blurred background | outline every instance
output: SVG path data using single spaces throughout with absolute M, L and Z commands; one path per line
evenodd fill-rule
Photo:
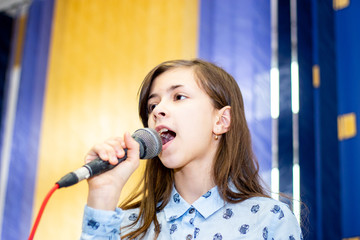
M 216 63 L 234 76 L 244 96 L 246 114 L 252 137 L 254 150 L 260 165 L 261 174 L 273 198 L 279 198 L 278 191 L 290 195 L 293 200 L 280 199 L 289 203 L 302 225 L 305 239 L 360 239 L 360 139 L 357 132 L 360 110 L 360 13 L 360 0 L 124 0 L 0 0 L 0 154 L 0 239 L 26 239 L 42 202 L 47 193 L 62 176 L 81 166 L 85 155 L 91 146 L 110 137 L 121 135 L 125 131 L 132 132 L 141 127 L 137 111 L 137 91 L 144 77 L 154 66 L 166 60 L 200 58 Z M 76 185 L 56 191 L 48 203 L 34 239 L 78 239 L 81 231 L 82 214 L 87 194 L 86 181 Z M 128 182 L 124 195 L 129 193 L 142 175 L 144 162 Z

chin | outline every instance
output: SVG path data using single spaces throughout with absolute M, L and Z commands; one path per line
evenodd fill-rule
M 179 162 L 173 159 L 166 158 L 159 156 L 159 158 L 164 166 L 167 168 L 172 169 L 176 169 L 182 167 L 179 164 Z

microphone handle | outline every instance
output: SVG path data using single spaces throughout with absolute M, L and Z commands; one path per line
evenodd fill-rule
M 56 184 L 58 184 L 59 188 L 72 186 L 73 185 L 83 180 L 100 174 L 111 169 L 112 169 L 118 165 L 118 164 L 127 159 L 127 149 L 124 149 L 125 153 L 124 157 L 120 158 L 118 158 L 118 163 L 115 165 L 110 164 L 108 161 L 103 161 L 102 159 L 98 158 L 84 165 L 80 168 L 63 176 Z

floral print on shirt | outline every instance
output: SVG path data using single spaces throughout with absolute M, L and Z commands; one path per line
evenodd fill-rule
M 258 197 L 251 198 L 239 203 L 233 204 L 224 202 L 221 198 L 216 187 L 207 192 L 192 204 L 188 204 L 174 188 L 169 202 L 164 209 L 157 213 L 157 218 L 162 227 L 158 239 L 168 240 L 169 239 L 201 239 L 226 240 L 231 239 L 276 240 L 281 239 L 298 240 L 302 240 L 302 236 L 300 228 L 295 217 L 289 208 L 285 204 L 270 198 Z M 106 228 L 108 238 L 103 239 L 120 239 L 120 235 L 111 233 L 112 229 L 107 226 L 106 222 L 98 222 L 94 217 L 86 218 L 88 207 L 85 210 L 82 239 L 96 239 L 96 232 L 105 231 L 104 228 Z M 135 221 L 138 215 L 138 209 L 133 209 L 124 211 L 119 210 L 123 216 L 121 226 L 125 226 Z M 148 231 L 143 239 L 153 239 L 154 235 L 154 231 Z M 123 229 L 121 235 L 125 234 L 131 229 Z

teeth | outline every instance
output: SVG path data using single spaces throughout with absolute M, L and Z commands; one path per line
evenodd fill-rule
M 170 131 L 168 129 L 164 128 L 162 128 L 162 129 L 158 131 L 159 135 L 160 135 L 165 132 Z

